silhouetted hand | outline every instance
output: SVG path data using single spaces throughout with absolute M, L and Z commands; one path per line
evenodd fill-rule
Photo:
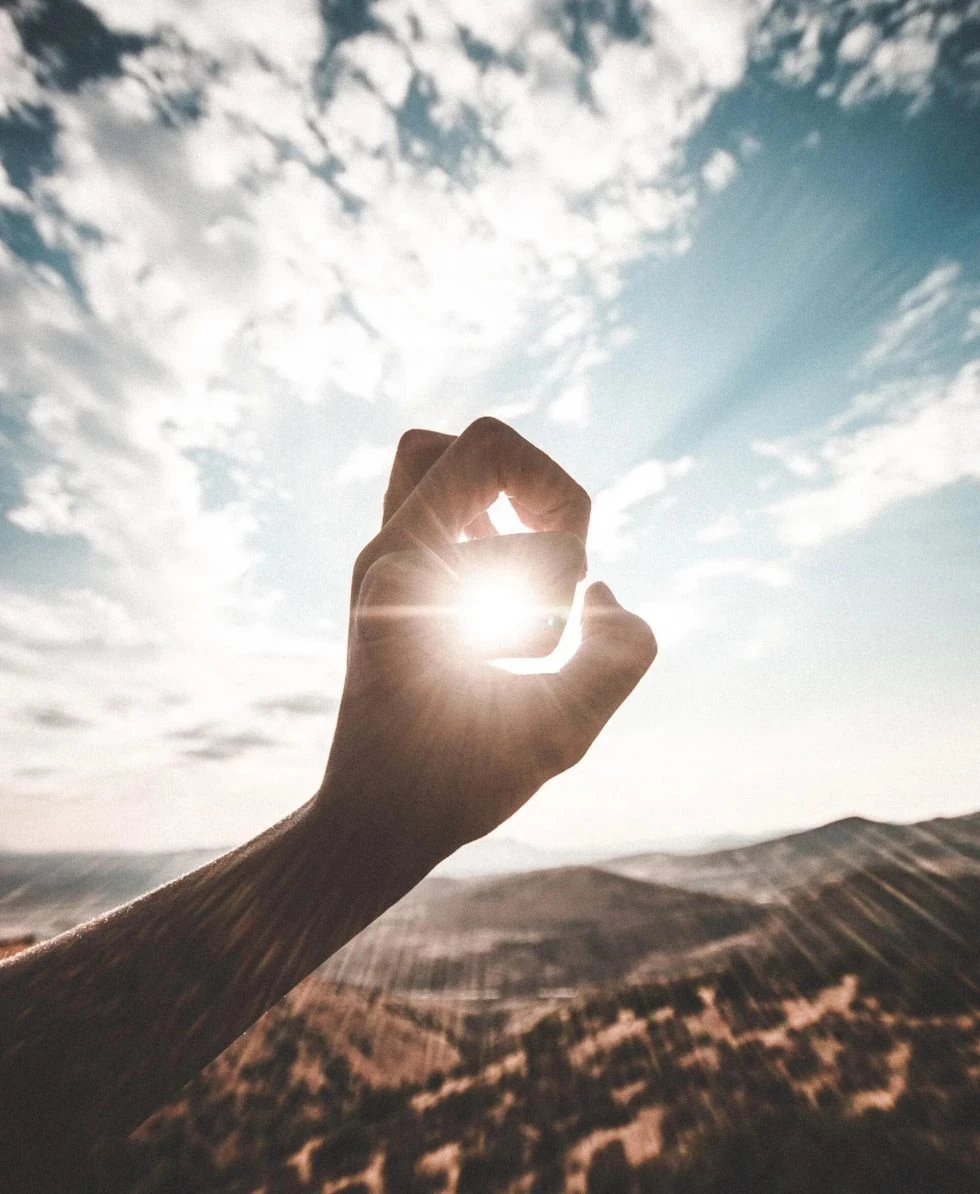
M 385 502 L 383 529 L 359 555 L 353 576 L 347 676 L 334 741 L 319 802 L 336 814 L 338 801 L 355 822 L 372 824 L 409 855 L 416 854 L 429 866 L 464 843 L 490 831 L 520 807 L 547 780 L 577 762 L 651 664 L 657 651 L 653 634 L 643 620 L 621 608 L 606 585 L 594 583 L 585 594 L 581 647 L 557 674 L 514 675 L 464 652 L 440 620 L 426 615 L 426 607 L 462 531 L 473 537 L 494 532 L 485 511 L 504 491 L 527 526 L 535 531 L 565 532 L 585 541 L 590 509 L 588 494 L 553 461 L 504 423 L 482 417 L 457 438 L 422 430 L 406 432 L 399 445 Z

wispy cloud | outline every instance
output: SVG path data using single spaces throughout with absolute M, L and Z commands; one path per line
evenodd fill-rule
M 305 691 L 264 699 L 254 703 L 251 708 L 258 713 L 267 714 L 285 714 L 293 716 L 312 717 L 321 716 L 336 710 L 338 703 L 338 698 L 314 691 Z
M 395 447 L 387 445 L 362 444 L 355 448 L 338 469 L 335 477 L 337 484 L 345 485 L 357 482 L 369 481 L 384 476 L 389 472 L 395 453 Z
M 729 512 L 702 529 L 698 534 L 698 538 L 703 542 L 711 544 L 730 539 L 740 534 L 742 530 L 742 524 L 740 518 L 733 513 Z
M 278 740 L 264 733 L 248 730 L 231 732 L 212 725 L 200 725 L 171 733 L 169 738 L 187 745 L 182 748 L 182 754 L 189 759 L 205 761 L 224 761 L 234 759 L 257 750 L 273 748 L 280 744 Z
M 676 584 L 679 592 L 683 594 L 694 593 L 703 587 L 706 583 L 730 579 L 743 579 L 762 583 L 774 588 L 784 588 L 792 582 L 792 574 L 787 565 L 779 561 L 765 561 L 742 557 L 715 557 L 703 559 L 683 568 L 677 573 Z
M 670 651 L 705 627 L 707 620 L 705 610 L 689 598 L 683 599 L 667 599 L 641 604 L 636 611 L 652 628 L 656 637 L 660 654 Z
M 876 420 L 848 434 L 829 436 L 813 453 L 819 464 L 819 483 L 769 506 L 780 541 L 792 547 L 810 547 L 862 527 L 895 504 L 969 478 L 980 479 L 980 361 L 965 365 L 951 381 L 927 383 L 915 396 L 884 407 Z
M 34 725 L 44 729 L 56 730 L 77 729 L 92 724 L 89 719 L 77 715 L 59 707 L 49 706 L 45 707 L 29 707 L 23 710 L 22 717 Z
M 888 362 L 893 362 L 900 352 L 914 346 L 915 339 L 927 332 L 933 325 L 936 318 L 951 302 L 961 270 L 960 264 L 951 262 L 936 266 L 922 281 L 905 293 L 899 301 L 895 316 L 884 323 L 863 359 L 866 367 L 876 367 Z
M 687 474 L 695 463 L 691 457 L 684 457 L 671 462 L 649 460 L 635 466 L 617 481 L 597 494 L 593 502 L 589 536 L 590 551 L 614 558 L 633 547 L 633 540 L 627 529 L 637 506 L 664 492 L 670 482 Z
M 589 397 L 585 384 L 577 383 L 571 386 L 559 397 L 550 404 L 548 410 L 549 416 L 557 422 L 583 427 L 588 424 L 589 406 Z
M 9 13 L 2 15 L 2 104 L 18 108 L 42 95 L 56 138 L 52 162 L 16 192 L 46 254 L 70 267 L 71 285 L 56 270 L 1 253 L 0 382 L 25 397 L 25 435 L 16 447 L 22 494 L 8 517 L 32 535 L 79 537 L 103 566 L 101 585 L 149 627 L 165 622 L 201 639 L 222 617 L 254 607 L 255 539 L 264 498 L 289 480 L 269 475 L 251 427 L 269 413 L 269 392 L 314 403 L 339 395 L 403 403 L 449 401 L 538 332 L 552 418 L 580 426 L 588 418 L 587 376 L 616 327 L 612 307 L 624 269 L 649 252 L 670 251 L 686 239 L 695 195 L 681 168 L 685 140 L 703 123 L 713 98 L 742 78 L 757 10 L 755 4 L 710 4 L 711 22 L 672 2 L 638 18 L 627 37 L 596 16 L 573 49 L 565 22 L 531 5 L 488 21 L 473 5 L 389 5 L 367 31 L 325 29 L 313 3 L 278 13 L 258 3 L 194 9 L 165 0 L 142 6 L 100 0 L 113 62 L 76 91 L 59 88 L 44 63 L 26 54 Z M 335 470 L 340 484 L 371 478 L 382 471 L 382 448 L 366 444 Z M 222 504 L 207 502 L 201 450 L 225 464 L 230 483 Z M 474 35 L 491 47 L 483 62 L 467 49 Z

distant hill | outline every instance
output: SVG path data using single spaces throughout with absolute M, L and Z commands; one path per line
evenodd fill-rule
M 902 867 L 922 867 L 938 873 L 958 874 L 980 869 L 980 812 L 956 818 L 938 818 L 911 825 L 891 824 L 853 817 L 765 842 L 698 855 L 677 855 L 664 852 L 647 853 L 613 859 L 601 864 L 605 870 L 636 879 L 685 888 L 689 890 L 760 902 L 784 902 L 796 890 L 823 885 L 867 868 L 890 864 Z
M 118 852 L 30 853 L 0 852 L 0 937 L 32 932 L 42 938 L 52 936 L 114 908 L 205 864 L 221 852 L 212 849 L 159 853 Z
M 639 881 L 591 867 L 566 867 L 479 881 L 429 880 L 329 961 L 323 973 L 331 978 L 392 991 L 465 992 L 475 996 L 530 994 L 596 985 L 623 978 L 643 958 L 662 951 L 677 961 L 690 951 L 746 933 L 763 922 L 767 912 L 755 904 Z
M 970 909 L 980 906 L 980 813 L 904 826 L 851 818 L 777 839 L 699 855 L 642 854 L 595 865 L 562 866 L 475 879 L 433 874 L 323 966 L 321 973 L 333 981 L 417 998 L 490 1001 L 507 998 L 567 998 L 582 989 L 701 972 L 737 955 L 802 952 L 821 958 L 856 949 L 926 951 L 940 934 L 950 948 L 963 948 L 965 925 L 980 927 Z M 121 904 L 209 860 L 212 850 L 162 854 L 0 854 L 0 939 L 31 933 L 43 938 Z
M 642 926 L 651 934 L 650 940 L 684 943 L 713 935 L 712 927 L 720 917 L 728 927 L 739 906 L 732 901 L 688 892 L 645 881 L 639 881 L 590 866 L 572 866 L 507 876 L 499 879 L 460 883 L 444 889 L 428 906 L 429 921 L 435 929 L 466 932 L 489 930 L 513 932 L 540 932 L 569 926 L 607 926 L 613 922 L 626 929 Z
M 495 834 L 466 844 L 435 868 L 433 874 L 453 878 L 478 878 L 579 865 L 602 866 L 609 855 L 609 850 L 591 846 L 568 849 L 551 849 L 534 846 L 509 837 Z M 772 835 L 757 834 L 749 836 L 727 834 L 691 836 L 670 841 L 666 853 L 699 854 L 751 844 Z

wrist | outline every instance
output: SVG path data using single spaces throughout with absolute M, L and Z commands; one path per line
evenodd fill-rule
M 304 811 L 312 848 L 319 854 L 329 873 L 345 875 L 346 888 L 367 911 L 366 924 L 417 884 L 426 874 L 454 848 L 418 816 L 416 801 L 398 790 L 396 783 L 379 774 L 355 783 L 344 769 L 331 764 L 316 795 Z

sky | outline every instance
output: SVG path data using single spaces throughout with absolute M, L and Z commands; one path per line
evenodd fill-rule
M 242 842 L 303 802 L 319 783 L 343 680 L 348 575 L 357 550 L 376 532 L 387 473 L 400 432 L 413 425 L 457 432 L 480 413 L 498 414 L 551 454 L 594 494 L 589 569 L 652 623 L 661 647 L 656 665 L 579 766 L 548 785 L 500 832 L 534 846 L 617 851 L 801 827 L 852 814 L 907 821 L 980 807 L 980 3 L 714 0 L 319 0 L 3 0 L 0 28 L 0 847 L 20 849 L 165 849 Z

